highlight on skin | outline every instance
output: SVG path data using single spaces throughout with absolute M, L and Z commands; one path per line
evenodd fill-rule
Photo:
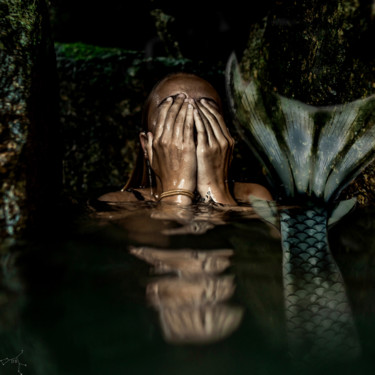
M 143 115 L 144 131 L 139 134 L 140 150 L 135 168 L 129 180 L 122 191 L 109 193 L 99 197 L 99 200 L 109 202 L 121 202 L 134 201 L 138 199 L 156 201 L 161 204 L 168 204 L 188 206 L 198 200 L 203 203 L 215 203 L 223 205 L 234 206 L 241 202 L 250 203 L 250 195 L 263 199 L 272 200 L 271 194 L 262 185 L 247 183 L 234 183 L 232 190 L 227 180 L 234 146 L 234 141 L 224 120 L 222 110 L 222 102 L 218 93 L 210 83 L 198 76 L 186 73 L 175 73 L 166 77 L 156 84 L 150 93 L 145 103 Z

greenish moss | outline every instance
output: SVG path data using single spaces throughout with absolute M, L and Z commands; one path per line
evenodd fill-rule
M 81 43 L 68 43 L 70 44 L 62 43 L 55 43 L 55 47 L 59 55 L 62 55 L 66 58 L 71 59 L 76 61 L 83 60 L 89 60 L 97 58 L 105 58 L 111 56 L 118 56 L 122 54 L 127 54 L 136 56 L 139 52 L 134 51 L 122 50 L 118 48 L 111 48 Z

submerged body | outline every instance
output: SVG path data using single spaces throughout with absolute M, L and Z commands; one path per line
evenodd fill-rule
M 140 188 L 136 189 L 131 189 L 120 191 L 107 193 L 98 198 L 101 202 L 102 201 L 110 203 L 114 203 L 144 201 L 157 201 L 153 193 L 152 188 Z M 251 203 L 251 196 L 256 197 L 260 199 L 269 200 L 273 198 L 270 193 L 264 186 L 257 184 L 253 183 L 233 182 L 233 196 L 235 200 L 238 204 L 246 204 Z

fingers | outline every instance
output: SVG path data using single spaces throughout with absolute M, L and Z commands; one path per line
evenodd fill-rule
M 161 136 L 164 130 L 164 126 L 168 112 L 171 107 L 173 102 L 173 98 L 172 97 L 168 97 L 161 105 L 154 133 L 155 135 L 155 139 L 159 139 Z
M 188 106 L 189 104 L 188 99 L 184 99 L 182 106 L 181 106 L 176 118 L 173 130 L 173 134 L 172 136 L 176 143 L 182 142 L 183 138 L 184 126 L 186 119 L 187 112 Z
M 210 114 L 208 118 L 213 126 L 213 130 L 215 135 L 218 140 L 223 139 L 222 136 L 224 136 L 227 141 L 230 148 L 233 148 L 235 143 L 226 125 L 222 115 L 217 109 L 206 100 L 203 99 L 200 101 L 201 105 L 202 111 L 206 116 L 209 112 Z M 213 119 L 216 121 L 212 122 L 212 120 Z
M 197 132 L 197 139 L 198 145 L 203 145 L 207 144 L 208 140 L 207 138 L 206 129 L 201 117 L 198 111 L 199 110 L 195 108 L 193 111 L 193 114 L 195 125 Z
M 172 137 L 174 129 L 175 123 L 181 108 L 184 102 L 185 96 L 184 94 L 179 94 L 175 100 L 174 101 L 171 107 L 170 107 L 166 116 L 163 133 L 162 133 L 161 137 L 165 139 L 169 139 Z
M 184 127 L 183 142 L 188 142 L 189 140 L 193 141 L 194 120 L 194 115 L 193 106 L 189 101 L 187 108 L 186 116 L 185 121 Z
M 196 103 L 197 105 L 198 110 L 198 114 L 201 119 L 202 124 L 203 124 L 207 139 L 206 143 L 210 146 L 214 143 L 216 143 L 216 138 L 209 120 L 202 111 L 201 109 L 202 107 L 203 106 L 198 104 L 200 103 Z
M 227 138 L 231 138 L 230 132 L 229 131 L 224 121 L 223 117 L 219 111 L 212 105 L 207 101 L 203 99 L 202 98 L 201 102 L 204 107 L 208 109 L 207 110 L 211 112 L 217 120 L 223 133 Z
M 200 110 L 203 114 L 206 119 L 206 131 L 208 128 L 212 129 L 212 133 L 213 133 L 217 140 L 219 140 L 223 138 L 223 136 L 226 138 L 216 117 L 206 106 L 208 106 L 206 102 L 207 101 L 202 100 L 201 101 L 197 103 Z

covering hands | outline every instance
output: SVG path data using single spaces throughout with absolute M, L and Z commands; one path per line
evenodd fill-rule
M 170 97 L 160 104 L 157 122 L 153 134 L 149 131 L 147 134 L 146 150 L 149 162 L 162 189 L 163 193 L 171 190 L 182 189 L 193 193 L 197 184 L 196 178 L 197 174 L 197 161 L 193 133 L 194 129 L 193 106 L 182 93 L 174 99 Z M 184 195 L 176 195 L 163 198 L 163 201 L 168 202 L 187 204 L 191 203 L 191 198 Z
M 212 200 L 219 203 L 226 204 L 236 204 L 229 191 L 228 182 L 228 171 L 232 156 L 234 145 L 234 141 L 229 132 L 222 116 L 215 106 L 203 99 L 195 103 L 198 107 L 194 109 L 194 120 L 197 133 L 197 189 L 201 196 L 206 202 Z

